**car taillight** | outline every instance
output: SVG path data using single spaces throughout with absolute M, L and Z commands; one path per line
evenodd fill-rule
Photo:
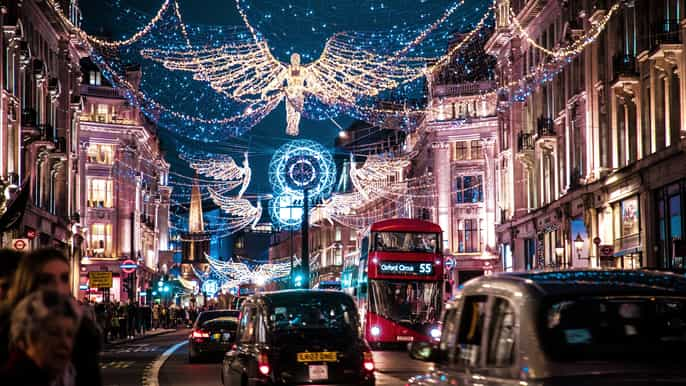
M 260 352 L 258 355 L 258 367 L 259 371 L 262 375 L 267 376 L 269 375 L 271 369 L 270 368 L 268 357 L 266 353 Z
M 196 339 L 209 338 L 209 333 L 205 331 L 201 330 L 194 330 L 191 335 L 191 339 L 192 338 Z
M 363 355 L 363 368 L 367 371 L 372 371 L 375 369 L 375 365 L 373 359 L 372 353 L 370 352 L 364 352 Z

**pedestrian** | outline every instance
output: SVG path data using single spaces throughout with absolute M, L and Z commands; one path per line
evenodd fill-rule
M 152 318 L 153 322 L 152 329 L 155 330 L 160 327 L 159 326 L 160 307 L 157 303 L 153 305 L 152 312 Z
M 12 314 L 10 322 L 10 352 L 8 361 L 0 372 L 0 377 L 4 385 L 47 386 L 74 386 L 76 382 L 76 371 L 72 362 L 74 343 L 80 320 L 80 311 L 74 299 L 54 291 L 41 291 L 31 293 L 18 303 Z
M 20 252 L 9 249 L 0 249 L 0 302 L 4 300 L 7 296 L 8 291 L 12 284 L 14 275 L 22 255 Z
M 25 255 L 20 261 L 15 274 L 14 281 L 6 299 L 0 307 L 0 364 L 6 363 L 8 359 L 8 353 L 10 329 L 10 323 L 13 311 L 25 297 L 39 290 L 48 290 L 57 292 L 65 296 L 70 296 L 70 268 L 69 261 L 62 251 L 53 248 L 35 250 Z M 100 332 L 95 321 L 83 314 L 78 327 L 73 353 L 72 360 L 76 370 L 76 386 L 102 386 L 102 381 L 99 364 L 99 355 L 102 345 Z

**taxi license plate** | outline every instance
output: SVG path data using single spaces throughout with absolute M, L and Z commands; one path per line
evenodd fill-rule
M 215 334 L 213 334 L 212 337 L 213 340 L 220 340 L 221 336 L 221 334 L 217 333 Z
M 414 337 L 412 336 L 397 336 L 397 341 L 405 341 L 410 342 L 414 340 Z
M 309 376 L 310 380 L 324 380 L 328 379 L 328 366 L 326 365 L 309 365 Z
M 337 359 L 337 352 L 301 352 L 297 354 L 297 362 L 335 362 Z

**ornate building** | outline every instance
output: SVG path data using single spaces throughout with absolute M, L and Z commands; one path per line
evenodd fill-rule
M 614 1 L 498 0 L 496 30 L 487 45 L 487 51 L 496 58 L 499 86 L 510 86 L 499 102 L 497 172 L 499 180 L 497 238 L 507 268 L 580 267 L 610 266 L 627 268 L 648 267 L 683 270 L 685 252 L 679 247 L 684 231 L 685 178 L 686 92 L 683 0 L 653 1 L 620 1 L 613 12 Z M 592 43 L 579 52 L 564 53 L 563 65 L 551 71 L 541 71 L 551 52 L 581 39 L 599 26 L 606 27 Z M 611 11 L 613 15 L 605 26 L 606 17 Z
M 128 291 L 139 291 L 144 294 L 160 267 L 158 263 L 160 252 L 169 250 L 169 204 L 171 189 L 167 184 L 169 165 L 162 157 L 154 126 L 144 119 L 139 110 L 128 103 L 124 90 L 113 88 L 90 60 L 85 59 L 80 62 L 83 78 L 81 89 L 82 112 L 79 117 L 79 139 L 78 168 L 81 172 L 79 182 L 79 204 L 81 208 L 81 223 L 85 240 L 85 253 L 81 282 L 86 285 L 89 270 L 108 270 L 113 272 L 113 288 L 110 292 L 116 300 L 124 299 L 145 300 L 131 295 Z M 119 266 L 123 260 L 132 260 L 138 264 L 137 270 L 130 274 L 123 273 Z M 141 78 L 140 69 L 135 66 L 128 69 L 127 80 L 136 86 Z M 129 284 L 133 289 L 124 290 L 123 279 L 132 275 L 136 277 L 129 279 Z
M 5 247 L 13 245 L 12 240 L 22 238 L 29 239 L 27 249 L 53 245 L 73 255 L 73 270 L 78 273 L 80 236 L 78 230 L 80 207 L 78 189 L 80 177 L 78 165 L 78 115 L 81 109 L 79 94 L 81 73 L 78 61 L 87 54 L 51 7 L 40 1 L 26 0 L 0 2 L 0 104 L 0 187 L 4 202 L 0 202 L 0 245 Z M 75 24 L 81 22 L 76 0 L 63 0 L 58 2 Z M 78 285 L 78 276 L 73 274 L 72 283 L 75 291 Z

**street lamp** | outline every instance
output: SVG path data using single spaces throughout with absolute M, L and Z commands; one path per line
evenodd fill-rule
M 577 252 L 578 258 L 579 259 L 581 259 L 581 251 L 584 245 L 584 240 L 581 236 L 580 233 L 578 233 L 576 239 L 574 240 L 574 244 Z

